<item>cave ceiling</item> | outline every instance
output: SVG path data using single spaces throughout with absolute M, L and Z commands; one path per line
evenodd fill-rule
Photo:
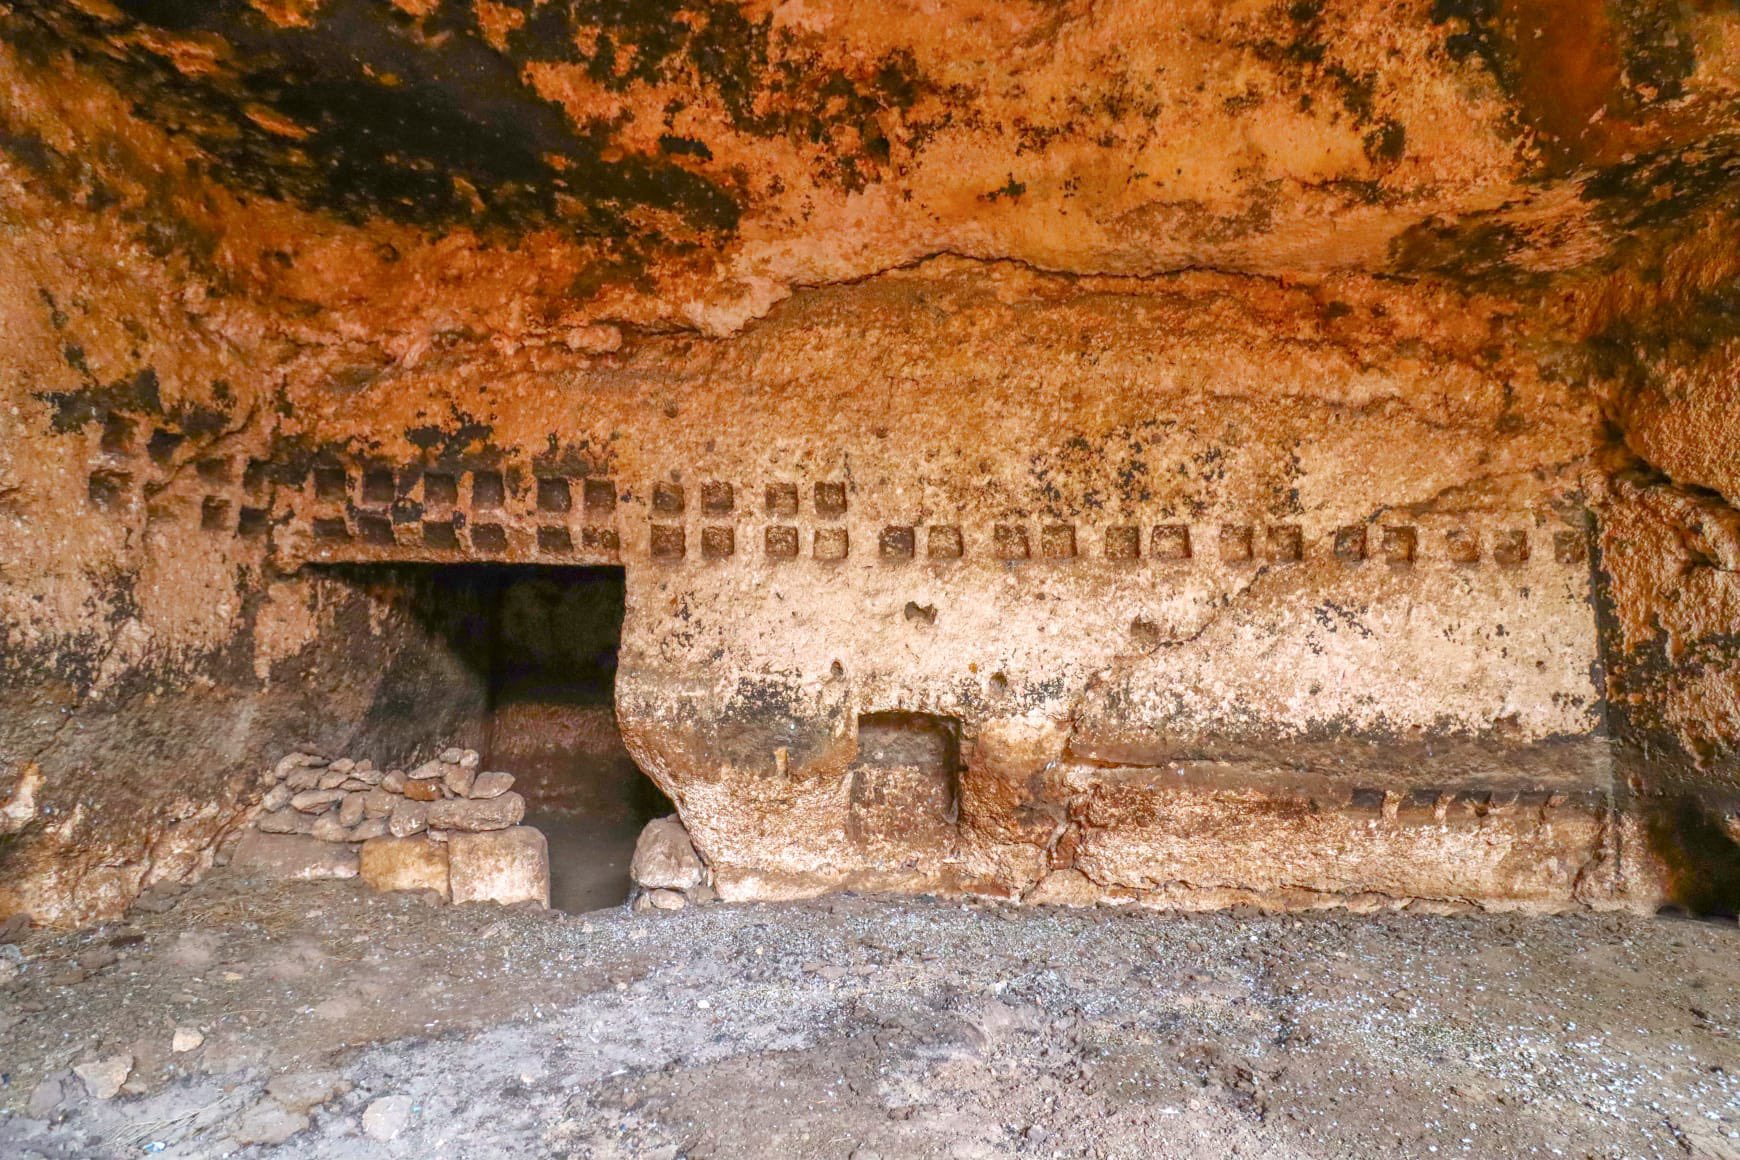
M 1342 270 L 1529 286 L 1612 259 L 1642 234 L 1683 224 L 1709 203 L 1730 201 L 1740 162 L 1740 14 L 1733 5 L 1615 0 L 1299 0 L 1293 3 L 946 0 L 875 5 L 841 0 L 220 0 L 40 0 L 4 14 L 18 74 L 59 75 L 61 137 L 37 147 L 65 155 L 170 157 L 189 183 L 218 191 L 182 213 L 228 278 L 292 297 L 380 296 L 384 267 L 428 246 L 487 287 L 491 274 L 545 318 L 602 318 L 730 332 L 797 288 L 853 280 L 943 254 L 1019 262 L 1053 272 L 1146 276 L 1193 268 L 1306 279 Z M 102 88 L 134 128 L 78 103 L 71 78 Z

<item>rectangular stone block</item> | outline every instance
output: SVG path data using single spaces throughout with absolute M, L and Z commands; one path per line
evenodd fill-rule
M 266 877 L 303 880 L 353 878 L 360 872 L 357 848 L 348 844 L 328 842 L 303 834 L 276 834 L 250 830 L 238 842 L 232 856 L 231 867 L 237 871 Z
M 450 897 L 448 844 L 438 843 L 420 835 L 413 837 L 379 837 L 362 843 L 359 853 L 359 876 L 370 887 L 382 891 L 433 890 L 445 897 Z
M 504 905 L 531 900 L 548 907 L 550 878 L 548 848 L 543 834 L 533 827 L 517 826 L 486 833 L 453 833 L 448 840 L 450 890 L 453 902 L 495 901 Z

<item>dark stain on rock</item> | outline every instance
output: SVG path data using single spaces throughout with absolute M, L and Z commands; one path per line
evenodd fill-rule
M 698 85 L 721 102 L 737 132 L 824 147 L 817 177 L 854 189 L 868 183 L 891 154 L 888 125 L 916 102 L 926 86 L 910 54 L 898 50 L 849 73 L 824 65 L 771 22 L 723 0 L 612 0 L 589 4 L 505 0 L 524 17 L 501 52 L 488 41 L 469 6 L 449 4 L 420 19 L 374 0 L 325 0 L 304 27 L 279 24 L 241 0 L 117 0 L 118 18 L 105 19 L 64 4 L 32 10 L 44 54 L 62 44 L 136 102 L 136 113 L 195 143 L 213 158 L 212 175 L 252 193 L 293 201 L 352 221 L 379 215 L 433 231 L 459 226 L 508 233 L 552 225 L 583 237 L 618 240 L 647 236 L 663 246 L 679 241 L 635 220 L 648 209 L 670 214 L 699 235 L 735 233 L 741 209 L 735 178 L 696 171 L 713 160 L 715 146 L 692 136 L 664 133 L 657 156 L 617 147 L 620 118 L 576 124 L 526 80 L 527 66 L 551 62 L 580 66 L 594 82 L 617 93 L 648 84 Z M 10 143 L 28 165 L 58 173 L 63 161 L 39 140 Z M 173 64 L 177 44 L 189 41 L 211 50 L 215 68 L 183 71 Z
M 216 160 L 214 174 L 255 193 L 287 199 L 352 220 L 377 215 L 431 229 L 463 224 L 486 228 L 565 224 L 580 235 L 626 233 L 629 214 L 642 207 L 672 212 L 699 230 L 730 232 L 737 225 L 738 205 L 721 186 L 676 164 L 630 154 L 606 161 L 607 134 L 574 128 L 559 107 L 536 94 L 520 77 L 527 59 L 573 54 L 573 23 L 530 22 L 551 41 L 529 46 L 521 58 L 496 52 L 454 5 L 423 23 L 369 0 L 328 0 L 308 27 L 283 27 L 238 1 L 199 4 L 120 0 L 123 22 L 105 22 L 64 8 L 38 14 L 87 62 L 137 101 L 140 115 L 193 140 Z M 224 67 L 190 77 L 127 33 L 150 30 L 224 44 Z M 559 199 L 578 210 L 559 212 Z
M 114 413 L 128 413 L 162 417 L 165 413 L 156 372 L 147 366 L 130 377 L 119 379 L 107 384 L 91 384 L 71 391 L 38 393 L 35 398 L 49 405 L 51 429 L 58 434 L 68 434 L 81 430 L 90 423 L 104 420 Z M 68 362 L 85 373 L 82 349 L 69 345 L 66 356 Z

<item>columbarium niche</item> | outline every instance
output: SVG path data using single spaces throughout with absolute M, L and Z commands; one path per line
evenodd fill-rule
M 509 769 L 559 846 L 619 849 L 654 814 L 680 818 L 681 880 L 731 901 L 890 891 L 1074 905 L 1732 909 L 1740 827 L 1735 282 L 1734 16 L 1714 9 L 1606 5 L 1586 20 L 1356 1 L 1338 5 L 1179 5 L 1162 36 L 1142 6 L 888 8 L 594 12 L 585 5 L 355 4 L 42 4 L 0 13 L 0 168 L 12 231 L 0 255 L 7 347 L 0 362 L 0 908 L 72 923 L 114 912 L 151 883 L 200 874 L 257 815 L 260 771 L 303 749 L 412 766 L 453 745 Z

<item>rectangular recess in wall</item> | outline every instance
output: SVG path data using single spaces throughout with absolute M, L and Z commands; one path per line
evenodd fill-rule
M 1334 556 L 1346 563 L 1362 563 L 1367 557 L 1367 533 L 1364 526 L 1355 525 L 1338 528 L 1334 536 Z
M 1030 549 L 1027 529 L 1024 525 L 1008 524 L 996 524 L 993 529 L 993 553 L 1000 560 L 1024 560 L 1030 557 Z
M 361 498 L 363 502 L 378 505 L 392 504 L 396 495 L 396 483 L 393 471 L 389 469 L 375 468 L 364 471 L 362 478 Z
M 546 476 L 536 479 L 536 506 L 539 511 L 550 513 L 568 513 L 572 507 L 572 498 L 568 478 Z
M 1244 563 L 1253 560 L 1253 529 L 1247 525 L 1222 525 L 1219 531 L 1219 554 L 1223 561 L 1234 563 Z
M 728 525 L 712 525 L 702 528 L 702 556 L 708 559 L 721 559 L 731 556 L 734 552 L 734 529 Z
M 1141 530 L 1137 525 L 1117 525 L 1106 529 L 1104 539 L 1104 554 L 1107 559 L 1118 560 L 1135 560 L 1140 558 Z
M 227 499 L 215 496 L 205 496 L 202 501 L 200 522 L 202 530 L 213 532 L 228 531 L 230 503 Z
M 1518 567 L 1527 562 L 1530 554 L 1529 540 L 1526 531 L 1518 529 L 1505 529 L 1495 534 L 1492 550 L 1492 557 L 1495 563 L 1502 567 L 1511 568 Z
M 499 509 L 505 505 L 505 483 L 502 475 L 499 471 L 485 470 L 472 472 L 472 506 L 477 509 L 490 510 Z
M 905 561 L 913 558 L 915 550 L 915 529 L 910 526 L 889 526 L 882 530 L 879 537 L 879 555 L 886 560 Z
M 846 559 L 849 553 L 849 542 L 847 530 L 843 528 L 820 528 L 815 530 L 813 540 L 813 555 L 816 560 L 835 561 Z
M 590 516 L 600 517 L 607 516 L 614 512 L 617 501 L 616 487 L 612 479 L 586 479 L 583 485 L 583 503 L 585 512 Z
M 1415 562 L 1417 551 L 1417 530 L 1411 526 L 1386 526 L 1382 529 L 1381 540 L 1381 549 L 1386 563 L 1397 566 L 1410 566 Z
M 957 525 L 936 525 L 927 529 L 927 554 L 931 560 L 951 560 L 960 559 L 964 553 L 964 546 L 961 528 Z
M 393 546 L 396 542 L 391 521 L 385 516 L 373 514 L 359 514 L 356 518 L 357 532 L 364 542 L 376 546 Z
M 799 500 L 797 484 L 789 482 L 780 482 L 767 485 L 765 493 L 765 501 L 766 513 L 770 516 L 784 518 L 793 518 L 797 515 Z
M 445 507 L 457 505 L 459 493 L 457 476 L 443 472 L 425 472 L 422 479 L 424 505 Z
M 620 550 L 620 537 L 616 528 L 608 527 L 586 526 L 581 529 L 581 546 L 586 551 L 616 552 Z
M 819 482 L 814 485 L 814 501 L 817 515 L 824 518 L 838 518 L 844 515 L 847 509 L 846 489 L 844 482 Z
M 451 520 L 431 521 L 422 522 L 422 536 L 424 544 L 430 548 L 440 550 L 456 550 L 460 547 L 456 526 Z
M 1154 559 L 1165 561 L 1184 561 L 1192 558 L 1192 549 L 1190 528 L 1183 524 L 1166 524 L 1157 526 L 1152 530 L 1151 545 L 1151 554 Z
M 342 466 L 318 465 L 313 470 L 313 481 L 316 500 L 343 501 L 349 498 L 349 474 Z
M 1073 525 L 1058 524 L 1042 526 L 1040 542 L 1042 559 L 1070 559 L 1076 557 L 1076 544 L 1075 529 Z

